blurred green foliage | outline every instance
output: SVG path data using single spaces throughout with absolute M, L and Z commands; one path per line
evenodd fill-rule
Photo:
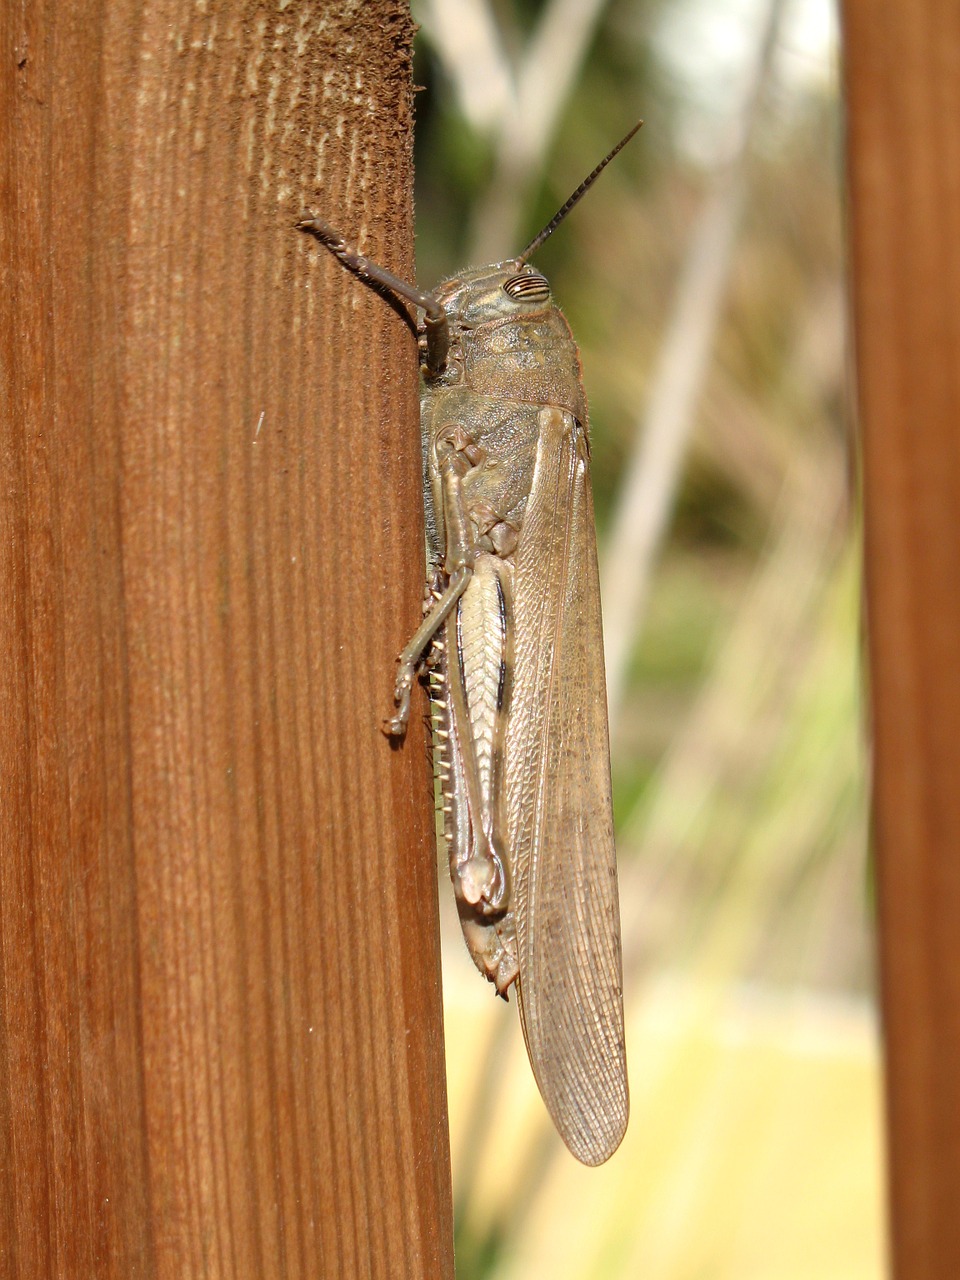
M 815 38 L 818 21 L 829 32 L 829 6 L 798 0 L 786 6 L 771 73 L 752 116 L 738 231 L 683 467 L 669 501 L 672 514 L 632 644 L 627 691 L 617 712 L 613 749 L 634 1118 L 623 1152 L 601 1173 L 568 1172 L 568 1157 L 549 1146 L 533 1094 L 529 1125 L 510 1129 L 505 1157 L 500 1115 L 484 1127 L 465 1081 L 491 1073 L 522 1080 L 519 1045 L 479 1053 L 493 1001 L 470 1006 L 473 1035 L 450 1035 L 451 1120 L 458 1194 L 458 1268 L 464 1280 L 521 1275 L 820 1278 L 824 1255 L 841 1259 L 831 1277 L 880 1276 L 882 1248 L 877 1117 L 871 1109 L 879 1071 L 869 1023 L 803 1003 L 814 997 L 858 1003 L 871 990 L 870 908 L 866 898 L 866 792 L 859 667 L 859 567 L 855 471 L 846 388 L 840 133 L 834 48 Z M 592 466 L 601 551 L 639 435 L 698 216 L 724 171 L 766 4 L 614 0 L 599 9 L 597 23 L 545 151 L 520 169 L 521 223 L 501 255 L 518 252 L 639 115 L 645 126 L 536 257 L 580 344 L 591 414 Z M 466 265 L 500 160 L 496 133 L 469 122 L 450 56 L 431 38 L 431 6 L 423 2 L 416 58 L 418 279 L 428 285 Z M 777 1251 L 800 1221 L 777 1193 L 777 1169 L 783 1183 L 839 1159 L 831 1126 L 842 1111 L 848 1134 L 843 1175 L 808 1258 L 794 1247 L 789 1267 Z M 547 1202 L 551 1187 L 588 1187 L 578 1177 L 610 1180 L 592 1259 L 558 1258 L 549 1236 L 569 1229 L 577 1204 Z M 735 1151 L 686 1119 L 711 1091 L 729 1089 L 731 1113 L 748 1115 L 751 1088 L 768 1089 L 769 1109 L 737 1137 Z M 504 0 L 490 5 L 505 67 L 517 68 L 549 4 Z M 676 1007 L 698 1011 L 671 1028 L 678 1075 L 655 1074 L 665 1043 L 650 1031 L 654 994 L 667 980 L 684 994 Z M 727 1020 L 745 990 L 764 992 L 763 1016 L 736 1023 L 760 1058 L 727 1055 Z M 804 1033 L 831 1047 L 833 1067 L 805 1076 L 791 1047 L 802 1003 Z M 653 1117 L 675 1117 L 662 1151 L 687 1201 L 673 1202 L 673 1183 L 649 1166 Z M 760 1218 L 782 1226 L 764 1245 L 771 1262 L 747 1267 L 732 1242 L 762 1231 Z M 811 1109 L 802 1139 L 775 1104 L 788 1077 Z M 465 1018 L 456 971 L 446 978 L 449 1026 Z M 489 1137 L 464 1155 L 458 1139 L 477 1130 Z M 739 1206 L 723 1168 L 743 1169 Z M 635 1196 L 615 1180 L 617 1163 L 634 1180 Z M 453 923 L 448 968 L 463 952 Z M 696 1213 L 706 1233 L 694 1242 L 688 1237 Z M 629 1218 L 613 1213 L 621 1197 Z

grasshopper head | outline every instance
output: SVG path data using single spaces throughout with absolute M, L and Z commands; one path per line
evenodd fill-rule
M 551 302 L 550 286 L 546 278 L 536 270 L 515 260 L 472 269 L 444 282 L 435 294 L 446 312 L 461 324 L 469 327 L 539 311 Z
M 512 317 L 540 309 L 551 301 L 549 284 L 544 276 L 527 265 L 528 260 L 551 234 L 592 185 L 603 170 L 642 126 L 640 120 L 581 183 L 553 218 L 516 258 L 500 263 L 469 270 L 445 282 L 437 290 L 434 296 L 448 315 L 457 317 L 460 323 L 469 326 Z
M 429 377 L 443 376 L 448 350 L 448 319 L 465 328 L 541 315 L 552 306 L 549 284 L 545 277 L 528 265 L 528 261 L 589 189 L 606 166 L 642 126 L 639 121 L 584 180 L 550 221 L 518 256 L 505 262 L 468 270 L 444 282 L 433 294 L 415 296 L 400 289 L 401 296 L 411 298 L 427 312 L 423 321 L 425 368 Z

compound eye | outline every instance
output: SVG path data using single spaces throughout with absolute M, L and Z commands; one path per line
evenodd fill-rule
M 505 281 L 502 287 L 509 296 L 515 299 L 532 302 L 544 302 L 550 299 L 550 289 L 549 284 L 545 277 L 535 272 L 526 272 L 511 277 Z

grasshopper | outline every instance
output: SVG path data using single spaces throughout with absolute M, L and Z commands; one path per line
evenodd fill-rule
M 296 225 L 314 234 L 349 270 L 420 312 L 421 424 L 430 591 L 424 619 L 399 658 L 393 714 L 384 725 L 390 736 L 404 734 L 417 671 L 427 670 L 450 868 L 464 937 L 476 965 L 503 997 L 515 983 L 525 1041 L 536 1081 L 560 1135 L 577 1158 L 591 1166 L 605 1161 L 620 1144 L 628 1119 L 619 914 L 596 542 L 589 471 L 589 430 L 578 348 L 544 276 L 527 265 L 531 257 L 638 129 L 638 123 L 602 161 L 518 257 L 463 272 L 425 293 L 357 253 L 324 220 L 304 215 Z

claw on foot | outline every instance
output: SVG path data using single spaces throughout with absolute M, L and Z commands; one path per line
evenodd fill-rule
M 405 733 L 406 727 L 406 719 L 399 714 L 383 720 L 381 728 L 384 734 L 391 739 L 402 737 Z

